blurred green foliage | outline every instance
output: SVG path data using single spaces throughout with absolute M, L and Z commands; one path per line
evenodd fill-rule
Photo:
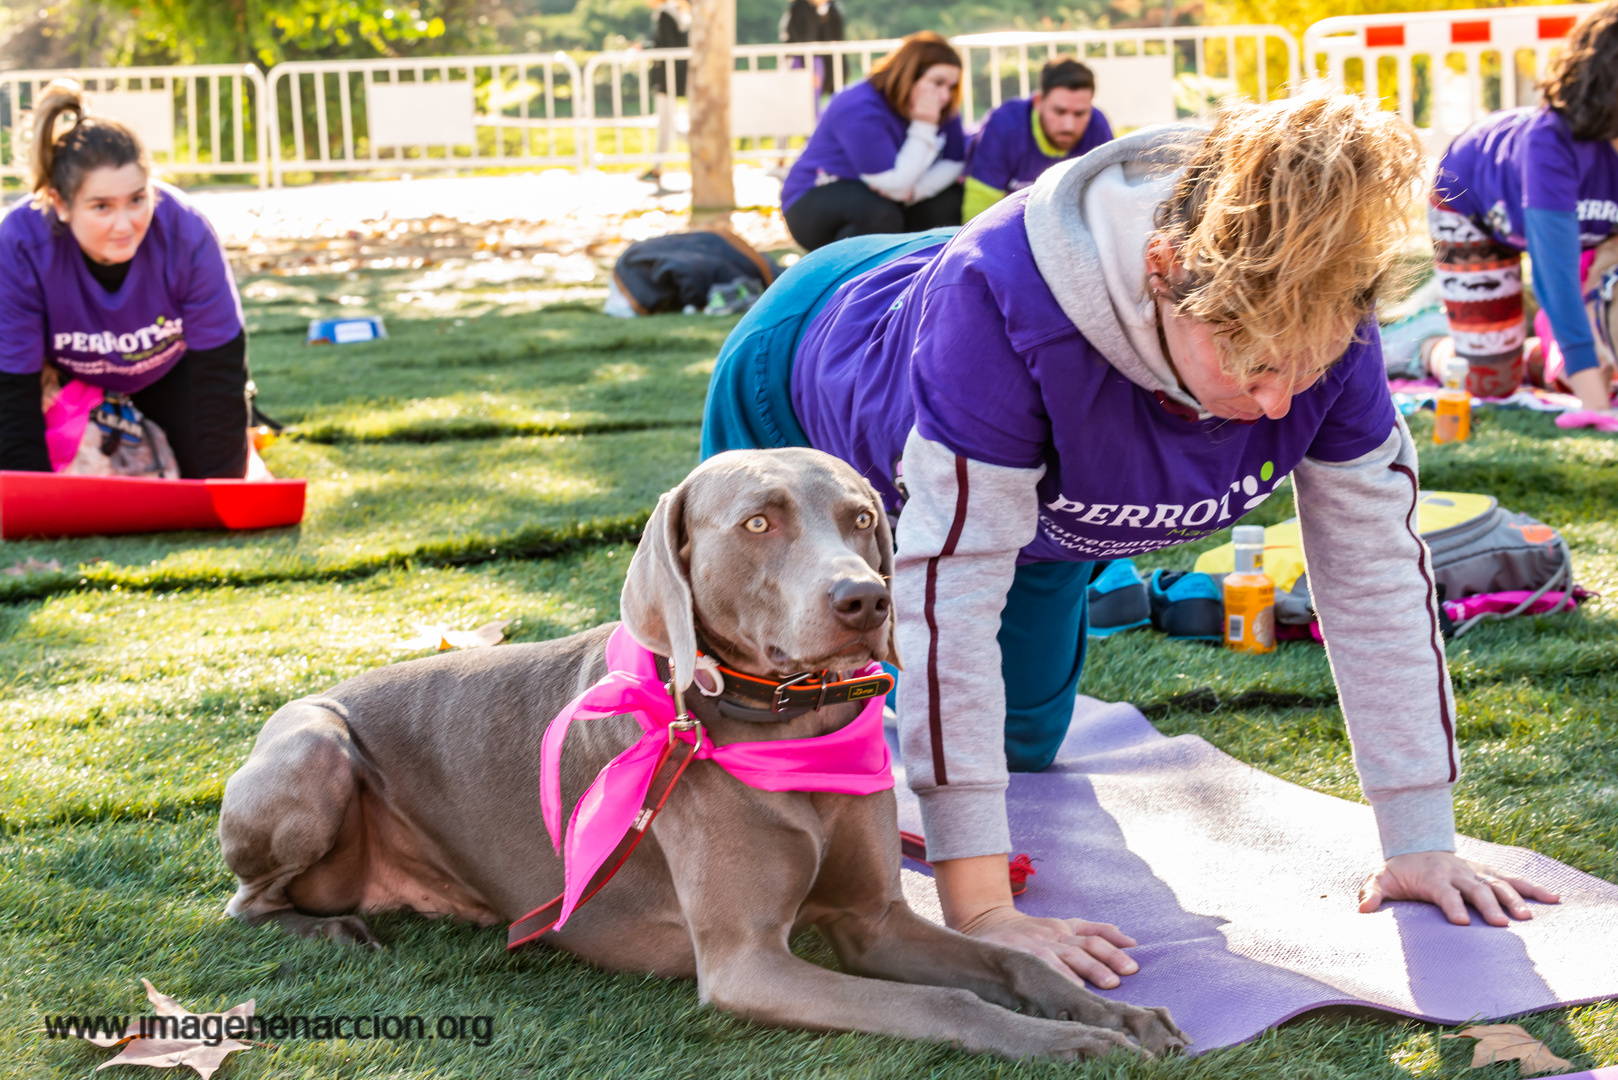
M 421 52 L 461 52 L 495 45 L 482 9 L 494 6 L 486 0 L 74 0 L 41 6 L 34 0 L 6 0 L 0 15 L 0 60 L 5 66 L 48 67 L 175 63 L 220 63 L 253 62 L 266 67 L 282 60 L 363 57 Z
M 40 7 L 39 0 L 0 0 L 0 66 L 45 67 L 143 63 L 255 62 L 266 67 L 280 60 L 608 49 L 650 43 L 653 4 L 646 0 L 63 0 Z M 890 38 L 929 28 L 948 35 L 993 30 L 1115 28 L 1163 25 L 1163 0 L 842 0 L 849 37 L 861 39 Z M 1173 21 L 1178 25 L 1277 23 L 1299 37 L 1312 22 L 1335 15 L 1519 5 L 1490 0 L 1173 0 Z M 774 42 L 787 0 L 736 0 L 739 43 Z

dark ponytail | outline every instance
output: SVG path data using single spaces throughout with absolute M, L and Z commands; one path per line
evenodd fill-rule
M 67 78 L 51 82 L 35 102 L 33 138 L 30 159 L 35 206 L 44 205 L 52 189 L 66 203 L 71 204 L 86 175 L 94 169 L 137 164 L 150 176 L 151 159 L 133 130 L 115 119 L 87 116 L 82 86 Z M 60 119 L 71 112 L 74 122 L 64 133 L 56 134 Z

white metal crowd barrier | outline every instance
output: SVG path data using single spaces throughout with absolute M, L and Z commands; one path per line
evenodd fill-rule
M 974 124 L 1009 96 L 1026 96 L 1037 84 L 1039 66 L 1056 56 L 1077 56 L 1095 71 L 1098 85 L 1095 101 L 1117 130 L 1206 114 L 1221 97 L 1236 94 L 1262 101 L 1287 94 L 1299 75 L 1298 46 L 1290 34 L 1276 25 L 1151 28 L 1109 31 L 1020 32 L 968 35 L 951 39 L 966 65 L 962 89 L 962 113 Z M 731 94 L 731 132 L 742 143 L 737 160 L 780 160 L 795 155 L 812 129 L 823 97 L 868 74 L 874 62 L 900 45 L 898 39 L 790 45 L 738 45 Z M 654 86 L 678 87 L 689 49 L 629 50 L 596 54 L 585 64 L 583 78 L 590 95 L 587 159 L 591 164 L 683 161 L 683 125 L 658 113 Z
M 793 138 L 810 135 L 816 123 L 818 92 L 833 93 L 868 73 L 876 60 L 899 46 L 899 40 L 866 40 L 794 45 L 738 45 L 732 50 L 735 63 L 730 94 L 732 139 L 745 140 L 734 153 L 738 160 L 778 159 L 798 152 L 788 149 Z M 586 159 L 590 164 L 685 161 L 686 116 L 659 115 L 656 88 L 681 89 L 691 52 L 688 48 L 648 50 L 633 48 L 593 54 L 583 67 L 583 81 L 589 95 Z
M 1263 101 L 1289 94 L 1298 77 L 1298 45 L 1290 33 L 1276 25 L 1168 27 L 1101 31 L 1021 32 L 968 35 L 951 39 L 969 74 L 963 84 L 963 113 L 975 122 L 1007 97 L 1025 97 L 1037 88 L 1039 69 L 1049 58 L 1075 56 L 1095 72 L 1097 87 L 1094 101 L 1117 130 L 1208 114 L 1220 98 L 1232 95 Z
M 1311 25 L 1304 34 L 1304 72 L 1376 97 L 1415 126 L 1426 138 L 1430 152 L 1437 153 L 1474 120 L 1496 109 L 1538 104 L 1535 82 L 1578 18 L 1595 9 L 1595 4 L 1564 5 L 1331 17 Z
M 263 186 L 269 174 L 269 138 L 263 120 L 266 81 L 262 73 L 252 65 L 195 65 L 0 72 L 0 177 L 29 178 L 28 149 L 32 137 L 33 105 L 50 81 L 70 76 L 86 88 L 89 112 L 118 118 L 133 127 L 162 169 L 171 173 L 252 176 Z
M 670 106 L 659 113 L 653 72 L 660 67 L 663 87 L 682 85 L 689 50 L 628 50 L 592 54 L 582 67 L 565 53 L 283 63 L 268 71 L 228 65 L 0 72 L 0 177 L 27 177 L 26 149 L 33 103 L 46 81 L 63 76 L 79 79 L 91 93 L 91 109 L 129 121 L 170 173 L 253 176 L 263 185 L 295 174 L 684 161 L 683 121 Z M 1205 114 L 1225 95 L 1265 101 L 1291 92 L 1304 76 L 1322 76 L 1340 86 L 1375 95 L 1422 131 L 1435 151 L 1483 112 L 1535 102 L 1534 82 L 1577 19 L 1593 4 L 1327 18 L 1306 30 L 1302 49 L 1280 26 L 1210 26 L 965 35 L 952 40 L 964 60 L 963 113 L 974 124 L 1007 97 L 1028 95 L 1046 58 L 1077 55 L 1097 73 L 1097 103 L 1117 129 Z M 738 159 L 781 161 L 798 153 L 828 95 L 863 77 L 898 40 L 736 46 L 731 118 Z
M 558 165 L 575 167 L 584 165 L 582 119 L 589 106 L 578 67 L 570 57 L 560 52 L 545 54 L 287 62 L 269 70 L 267 105 L 272 179 L 278 186 L 288 172 L 318 173 L 447 168 Z

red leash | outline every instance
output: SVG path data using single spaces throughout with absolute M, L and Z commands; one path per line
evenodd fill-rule
M 678 721 L 670 726 L 669 743 L 661 753 L 643 804 L 630 829 L 592 879 L 575 910 L 591 899 L 618 871 L 636 847 L 664 805 L 701 745 L 704 730 L 696 720 L 689 720 L 683 724 Z M 518 948 L 550 931 L 557 921 L 565 894 L 559 894 L 545 904 L 523 916 L 508 928 L 508 951 Z M 673 736 L 676 729 L 697 731 L 697 743 L 687 743 Z

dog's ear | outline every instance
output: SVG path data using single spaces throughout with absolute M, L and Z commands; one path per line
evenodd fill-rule
M 876 540 L 879 551 L 879 571 L 892 596 L 895 548 L 891 526 L 880 494 L 867 482 L 867 486 L 877 510 Z M 887 655 L 881 658 L 896 668 L 903 670 L 897 643 L 897 610 L 890 605 L 886 649 Z
M 648 522 L 630 564 L 621 598 L 621 618 L 628 632 L 643 646 L 670 659 L 675 685 L 683 690 L 693 682 L 696 657 L 693 599 L 687 572 L 680 554 L 680 538 L 685 504 L 686 483 L 662 495 Z

